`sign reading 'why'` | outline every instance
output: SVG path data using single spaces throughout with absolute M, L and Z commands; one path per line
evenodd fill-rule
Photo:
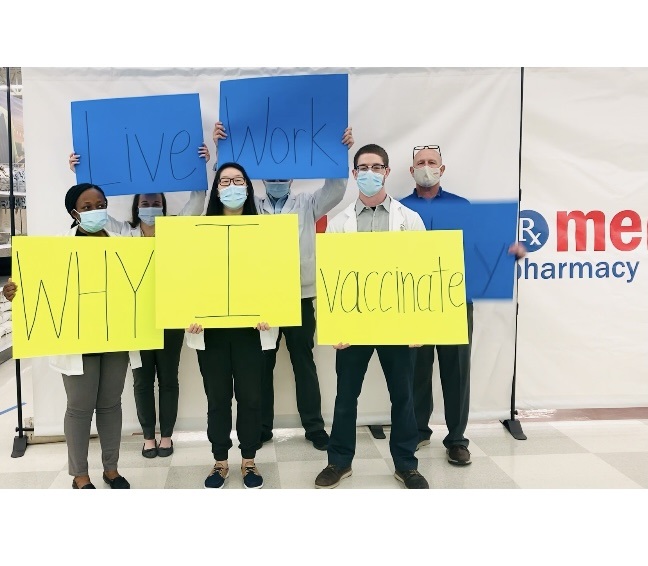
M 76 354 L 163 348 L 163 330 L 155 329 L 154 256 L 154 243 L 152 238 L 99 238 L 18 236 L 12 239 L 12 271 L 18 290 L 12 305 L 13 337 L 13 353 L 16 358 L 65 354 Z

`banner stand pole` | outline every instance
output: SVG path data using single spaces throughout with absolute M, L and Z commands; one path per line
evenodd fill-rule
M 27 446 L 27 437 L 24 433 L 27 431 L 33 431 L 33 428 L 23 428 L 21 371 L 19 359 L 14 359 L 16 372 L 17 406 L 17 411 L 18 425 L 14 430 L 19 433 L 14 439 L 11 457 L 16 458 L 24 456 Z M 8 123 L 7 122 L 8 135 L 9 157 L 10 218 L 11 226 L 11 237 L 15 236 L 15 220 L 14 216 L 15 206 L 14 188 L 13 147 L 12 143 L 11 98 L 10 94 L 11 88 L 9 67 L 5 67 L 6 75 Z
M 517 344 L 517 319 L 519 307 L 520 306 L 516 305 L 516 319 L 515 342 L 514 364 L 511 395 L 510 418 L 500 421 L 513 437 L 518 440 L 526 440 L 527 438 L 522 429 L 520 421 L 515 418 L 518 413 L 517 409 L 515 409 L 516 374 Z
M 520 421 L 515 418 L 518 413 L 515 407 L 516 377 L 518 322 L 519 304 L 517 301 L 517 269 L 516 272 L 515 281 L 516 289 L 515 295 L 516 299 L 515 331 L 514 350 L 514 360 L 511 395 L 510 418 L 500 421 L 513 437 L 518 440 L 526 440 L 527 438 L 522 429 Z M 524 67 L 521 68 L 520 117 L 520 131 L 519 154 L 519 172 L 518 177 L 519 193 L 518 198 L 519 202 L 518 211 L 518 223 L 516 235 L 516 241 L 519 236 L 519 208 L 521 204 L 521 167 L 522 145 L 523 107 L 524 77 Z

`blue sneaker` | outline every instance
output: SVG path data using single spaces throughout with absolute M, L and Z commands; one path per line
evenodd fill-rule
M 205 480 L 204 485 L 205 488 L 214 488 L 218 489 L 223 487 L 226 479 L 229 475 L 229 467 L 224 467 L 221 463 L 216 463 L 213 467 L 211 472 Z
M 263 477 L 259 473 L 257 469 L 255 464 L 251 464 L 241 468 L 242 473 L 243 477 L 243 481 L 245 488 L 257 489 L 263 487 Z

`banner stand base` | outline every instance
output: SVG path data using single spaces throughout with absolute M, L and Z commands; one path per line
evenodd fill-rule
M 14 438 L 13 449 L 11 456 L 13 458 L 17 458 L 23 456 L 26 450 L 27 444 L 27 436 L 18 436 Z
M 520 421 L 513 419 L 505 419 L 507 420 L 500 421 L 503 425 L 515 439 L 520 440 L 526 440 L 527 436 L 523 433 Z
M 386 436 L 383 429 L 382 425 L 368 425 L 369 430 L 372 435 L 375 439 L 386 439 Z

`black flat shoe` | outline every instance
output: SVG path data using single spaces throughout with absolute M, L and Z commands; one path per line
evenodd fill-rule
M 72 488 L 75 489 L 96 489 L 94 485 L 90 482 L 79 488 L 74 479 L 73 478 L 72 484 Z
M 103 477 L 104 482 L 108 484 L 111 489 L 130 489 L 130 485 L 128 481 L 122 476 L 118 476 L 112 480 L 107 477 L 104 472 Z
M 174 449 L 173 448 L 173 440 L 171 440 L 171 445 L 169 448 L 165 448 L 158 446 L 157 451 L 157 455 L 161 457 L 167 457 L 173 454 Z
M 143 445 L 142 452 L 142 456 L 146 458 L 154 458 L 159 455 L 158 454 L 158 447 L 157 442 L 156 440 L 155 447 L 147 449 L 143 447 L 146 445 Z

